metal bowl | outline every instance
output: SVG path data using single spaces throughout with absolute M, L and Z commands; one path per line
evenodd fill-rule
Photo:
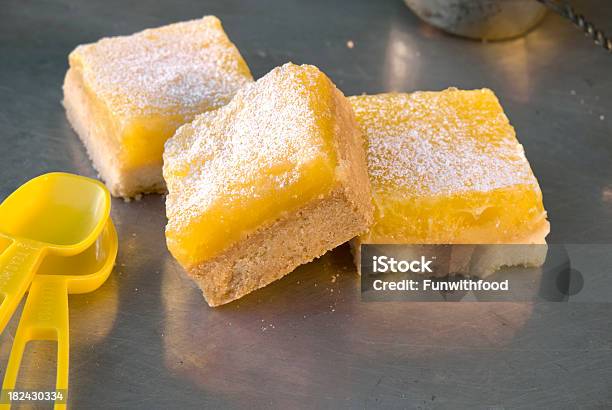
M 404 0 L 407 6 L 424 21 L 449 33 L 474 39 L 491 40 L 501 40 L 516 37 L 524 34 L 539 23 L 545 14 L 547 9 L 535 0 Z

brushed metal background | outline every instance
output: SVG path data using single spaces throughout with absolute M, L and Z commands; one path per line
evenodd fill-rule
M 117 265 L 108 282 L 94 294 L 70 296 L 72 347 L 70 377 L 71 408 L 144 408 L 520 408 L 602 408 L 612 406 L 612 306 L 608 304 L 512 304 L 360 303 L 359 286 L 347 247 L 341 247 L 266 288 L 219 310 L 208 308 L 197 289 L 168 254 L 162 233 L 165 222 L 163 196 L 148 196 L 138 203 L 113 200 L 113 215 L 121 240 Z M 502 102 L 540 182 L 552 226 L 550 242 L 612 244 L 612 58 L 553 13 L 525 37 L 503 43 L 481 43 L 445 35 L 419 21 L 400 0 L 286 1 L 261 0 L 256 2 L 184 0 L 127 2 L 116 0 L 77 1 L 3 0 L 0 5 L 0 200 L 25 181 L 44 172 L 62 170 L 95 177 L 85 151 L 63 115 L 61 86 L 69 52 L 79 44 L 207 14 L 219 16 L 257 78 L 285 61 L 316 64 L 347 94 L 439 89 L 492 87 Z M 37 344 L 29 353 L 21 374 L 24 386 L 44 388 L 53 359 L 51 347 Z M 612 29 L 612 7 L 607 1 L 577 1 L 581 10 L 610 33 Z M 0 339 L 0 377 L 9 352 L 16 324 L 15 319 Z

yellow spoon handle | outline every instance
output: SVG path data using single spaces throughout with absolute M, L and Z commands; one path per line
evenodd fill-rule
M 35 340 L 46 340 L 57 341 L 57 369 L 55 390 L 63 394 L 63 402 L 56 401 L 54 409 L 65 409 L 68 384 L 69 360 L 69 322 L 67 280 L 59 276 L 41 275 L 35 277 L 31 285 L 28 297 L 25 304 L 12 347 L 2 387 L 3 390 L 14 390 L 25 347 L 28 342 Z
M 43 258 L 46 248 L 42 248 L 35 243 L 15 240 L 0 256 L 0 334 L 1 334 L 31 283 L 38 267 Z

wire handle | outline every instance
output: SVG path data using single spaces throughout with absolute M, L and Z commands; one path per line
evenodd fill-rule
M 612 39 L 606 36 L 604 32 L 598 29 L 588 20 L 581 14 L 576 12 L 574 8 L 569 5 L 569 3 L 555 0 L 537 0 L 541 3 L 556 13 L 569 20 L 589 37 L 594 41 L 594 43 L 602 47 L 607 51 L 612 52 Z

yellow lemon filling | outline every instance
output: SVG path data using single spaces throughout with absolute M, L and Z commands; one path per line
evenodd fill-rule
M 181 127 L 167 143 L 164 155 L 164 177 L 168 186 L 166 238 L 169 250 L 183 266 L 190 267 L 215 256 L 257 229 L 272 224 L 288 212 L 296 210 L 322 195 L 328 194 L 334 186 L 338 163 L 334 149 L 336 121 L 332 82 L 314 66 L 300 66 L 286 64 L 240 90 L 228 105 L 218 110 L 200 115 L 191 123 Z
M 221 22 L 215 16 L 207 16 L 201 19 L 178 23 L 147 30 L 128 36 L 105 38 L 95 43 L 79 46 L 69 56 L 70 68 L 76 73 L 88 99 L 96 127 L 103 129 L 117 166 L 126 171 L 152 165 L 161 165 L 165 141 L 172 136 L 178 127 L 194 118 L 197 114 L 215 109 L 227 104 L 238 89 L 253 80 L 248 67 L 237 49 L 224 32 Z
M 375 221 L 368 232 L 358 238 L 361 243 L 440 243 L 444 244 L 477 243 L 502 243 L 520 241 L 547 224 L 540 188 L 525 157 L 524 152 L 495 95 L 488 89 L 467 91 L 450 89 L 440 92 L 418 92 L 411 94 L 389 94 L 350 97 L 358 121 L 366 136 L 368 169 L 372 185 L 375 208 Z

